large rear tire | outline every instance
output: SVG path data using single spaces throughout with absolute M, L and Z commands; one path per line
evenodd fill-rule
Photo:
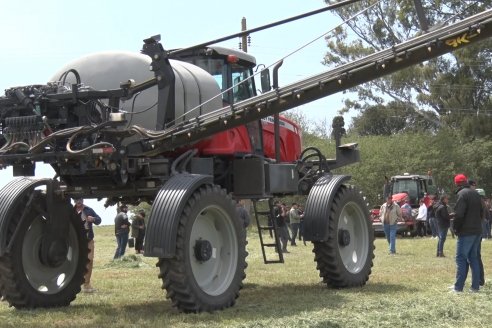
M 315 261 L 317 262 L 317 268 L 320 272 L 320 276 L 328 286 L 337 288 L 361 286 L 366 283 L 371 273 L 374 255 L 374 236 L 369 217 L 369 211 L 361 194 L 357 189 L 351 186 L 342 185 L 337 192 L 333 200 L 329 218 L 329 233 L 328 240 L 324 242 L 314 242 Z
M 245 230 L 237 215 L 235 205 L 232 199 L 225 191 L 217 186 L 203 186 L 193 193 L 187 202 L 180 219 L 176 244 L 176 256 L 171 259 L 160 258 L 157 264 L 160 269 L 160 277 L 167 292 L 167 298 L 171 299 L 173 306 L 184 312 L 199 312 L 206 311 L 210 312 L 233 306 L 242 286 L 242 282 L 245 277 L 246 260 L 246 237 Z
M 17 202 L 17 207 L 10 221 L 8 236 L 12 243 L 11 251 L 0 257 L 0 291 L 3 298 L 12 306 L 19 308 L 57 307 L 69 305 L 80 291 L 86 269 L 88 248 L 82 246 L 87 244 L 80 220 L 74 212 L 68 219 L 70 221 L 68 234 L 65 240 L 67 244 L 67 251 L 60 262 L 50 265 L 43 262 L 40 258 L 41 243 L 44 233 L 44 228 L 47 223 L 46 196 L 39 191 L 33 191 L 35 194 L 34 205 L 25 209 L 29 194 L 25 196 Z M 20 222 L 23 211 L 27 211 L 25 218 Z M 15 229 L 19 230 L 14 236 Z M 69 201 L 65 206 L 70 206 Z

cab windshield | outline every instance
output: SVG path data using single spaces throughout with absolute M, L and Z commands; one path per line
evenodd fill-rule
M 414 180 L 413 180 L 407 179 L 409 180 L 403 180 L 395 181 L 393 187 L 393 193 L 410 192 L 411 189 L 412 193 L 415 192 L 415 196 L 416 196 L 417 190 L 417 185 Z
M 253 87 L 251 82 L 252 80 L 249 68 L 245 68 L 235 64 L 231 65 L 232 69 L 233 91 L 233 96 L 234 102 L 241 101 L 253 97 Z
M 227 63 L 224 59 L 202 58 L 189 58 L 187 61 L 205 70 L 214 77 L 222 92 L 233 86 L 232 93 L 225 93 L 222 97 L 224 102 L 228 104 L 232 102 L 238 102 L 249 98 L 253 96 L 254 89 L 252 79 L 247 79 L 251 77 L 251 70 L 247 67 L 242 66 L 235 63 Z
M 424 190 L 423 186 L 418 185 L 423 182 L 421 181 L 410 179 L 404 179 L 398 180 L 393 182 L 392 190 L 392 194 L 403 193 L 407 193 L 410 198 L 410 203 L 413 204 L 417 203 L 419 198 L 423 197 L 423 193 L 422 190 Z

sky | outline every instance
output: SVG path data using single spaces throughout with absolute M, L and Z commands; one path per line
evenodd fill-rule
M 9 87 L 33 84 L 42 84 L 48 82 L 52 75 L 68 62 L 87 54 L 111 50 L 140 51 L 144 39 L 157 34 L 161 34 L 161 43 L 165 49 L 187 47 L 239 32 L 241 28 L 241 19 L 245 17 L 249 29 L 325 7 L 324 0 L 283 1 L 279 0 L 253 0 L 233 2 L 220 0 L 198 1 L 175 1 L 143 0 L 132 2 L 117 0 L 51 1 L 23 0 L 0 0 L 0 28 L 2 32 L 0 58 L 0 95 Z M 257 63 L 268 66 L 290 53 L 315 39 L 320 38 L 296 54 L 286 59 L 279 72 L 279 85 L 285 85 L 328 70 L 321 63 L 327 48 L 323 35 L 339 24 L 339 20 L 331 13 L 327 12 L 253 34 L 248 52 L 256 57 Z M 344 94 L 336 94 L 297 108 L 308 120 L 318 122 L 325 120 L 329 123 L 343 105 Z M 94 208 L 103 219 L 103 224 L 112 224 L 116 212 L 114 208 L 104 209 L 103 203 L 88 199 L 85 203 Z M 0 188 L 12 179 L 11 169 L 0 170 Z M 52 177 L 54 173 L 50 167 L 40 167 L 35 174 L 40 177 Z M 219 44 L 231 48 L 238 48 L 239 38 Z

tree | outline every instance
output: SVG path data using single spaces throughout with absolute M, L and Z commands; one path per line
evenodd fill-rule
M 352 89 L 357 93 L 357 101 L 346 101 L 343 111 L 356 110 L 363 112 L 369 108 L 386 106 L 390 101 L 413 109 L 417 113 L 421 107 L 433 111 L 439 115 L 448 117 L 441 123 L 448 123 L 453 127 L 461 127 L 461 123 L 468 122 L 474 124 L 479 121 L 489 128 L 477 130 L 483 135 L 490 135 L 492 123 L 491 99 L 489 95 L 492 85 L 492 41 L 486 40 L 481 43 L 400 71 Z M 357 3 L 337 9 L 336 14 L 345 21 L 370 4 L 374 4 L 371 8 L 349 21 L 346 26 L 339 27 L 327 41 L 329 50 L 324 59 L 326 65 L 335 66 L 349 62 L 380 50 L 387 49 L 412 37 L 423 32 L 419 28 L 418 18 L 414 6 L 414 0 L 382 0 L 377 2 L 372 0 Z M 452 22 L 457 19 L 482 11 L 491 6 L 492 0 L 476 1 L 464 1 L 452 0 L 432 1 L 423 1 L 426 17 L 430 26 L 441 26 Z M 470 114 L 482 113 L 486 119 L 471 119 Z
M 412 106 L 408 106 L 402 103 L 393 101 L 385 105 L 379 105 L 369 106 L 356 117 L 354 117 L 351 125 L 350 130 L 362 136 L 373 135 L 391 135 L 396 133 L 409 132 L 437 131 L 440 123 L 436 114 L 431 111 L 415 111 Z
M 283 113 L 282 115 L 298 123 L 301 128 L 304 136 L 307 134 L 316 136 L 322 138 L 327 138 L 331 133 L 330 126 L 328 123 L 326 118 L 317 121 L 308 119 L 304 112 L 294 109 Z

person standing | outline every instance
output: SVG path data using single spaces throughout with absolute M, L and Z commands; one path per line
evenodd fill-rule
M 97 290 L 91 286 L 91 279 L 93 267 L 94 254 L 95 248 L 94 237 L 93 224 L 98 225 L 102 222 L 100 217 L 93 209 L 88 206 L 84 205 L 84 202 L 82 198 L 73 199 L 75 203 L 74 208 L 79 215 L 84 226 L 85 233 L 88 243 L 88 262 L 86 267 L 87 271 L 84 276 L 84 282 L 82 286 L 82 292 L 87 293 L 92 293 Z
M 482 201 L 483 212 L 482 223 L 482 238 L 480 241 L 477 254 L 479 263 L 480 275 L 480 280 L 479 284 L 480 286 L 484 286 L 485 282 L 484 267 L 483 262 L 481 256 L 481 245 L 486 227 L 485 228 L 485 223 L 488 219 L 488 217 L 490 214 L 488 210 L 487 211 L 487 206 L 485 200 L 485 192 L 482 188 L 478 189 L 475 185 L 475 189 L 480 196 Z
M 484 223 L 483 232 L 482 238 L 489 239 L 491 238 L 491 230 L 492 214 L 490 211 L 490 199 L 486 198 L 485 198 L 484 202 L 485 206 L 484 210 L 486 219 Z
M 438 205 L 438 200 L 434 197 L 430 197 L 430 204 L 427 208 L 427 219 L 429 229 L 427 229 L 427 231 L 431 231 L 432 238 L 434 239 L 438 238 L 438 230 L 437 223 L 435 217 L 435 211 Z
M 277 231 L 279 238 L 281 242 L 281 251 L 284 253 L 290 253 L 287 249 L 287 244 L 290 238 L 289 237 L 288 229 L 286 219 L 286 214 L 285 207 L 277 200 L 274 204 L 274 216 L 276 221 Z
M 490 200 L 486 199 L 486 194 L 484 189 L 480 188 L 476 188 L 476 183 L 474 189 L 471 185 L 471 188 L 476 190 L 478 192 L 481 197 L 482 201 L 482 205 L 484 209 L 484 216 L 482 220 L 482 240 L 487 239 L 488 239 L 489 223 L 491 219 L 491 215 L 489 210 L 489 201 Z M 469 182 L 470 184 L 470 179 Z
M 132 231 L 131 229 L 131 234 L 135 239 L 135 250 L 136 254 L 143 254 L 143 243 L 145 235 L 145 211 L 142 209 L 140 209 L 133 219 L 131 225 Z
M 286 203 L 282 203 L 281 205 L 283 209 L 283 216 L 285 223 L 288 240 L 290 242 L 292 241 L 291 236 L 291 227 L 290 223 L 289 210 L 287 207 Z
M 448 196 L 444 195 L 440 197 L 440 201 L 436 207 L 435 214 L 436 221 L 438 230 L 437 257 L 445 257 L 443 251 L 444 245 L 447 235 L 450 224 L 451 217 L 448 211 Z
M 289 212 L 289 216 L 292 233 L 291 244 L 291 246 L 297 246 L 296 241 L 297 235 L 299 231 L 300 222 L 301 218 L 301 215 L 299 214 L 298 205 L 297 203 L 292 203 L 292 206 Z
M 426 235 L 426 231 L 427 211 L 427 207 L 423 198 L 419 200 L 419 209 L 418 214 L 416 219 L 417 231 L 417 235 L 421 237 L 427 236 Z
M 404 199 L 404 203 L 401 207 L 401 211 L 403 220 L 406 222 L 411 221 L 413 221 L 412 212 L 412 208 L 410 204 L 410 197 L 407 195 Z M 416 227 L 413 227 L 413 231 L 410 231 L 411 235 L 416 229 Z
M 401 210 L 399 205 L 392 200 L 392 196 L 389 195 L 386 202 L 380 208 L 380 216 L 382 219 L 384 232 L 389 246 L 389 253 L 392 255 L 396 254 L 396 244 L 397 220 L 402 218 Z
M 455 208 L 455 214 L 453 228 L 457 237 L 456 256 L 456 280 L 452 291 L 462 293 L 467 276 L 467 268 L 469 263 L 471 269 L 472 279 L 470 291 L 475 292 L 479 292 L 480 278 L 480 268 L 478 255 L 478 251 L 481 240 L 482 228 L 483 208 L 480 196 L 475 190 L 471 189 L 468 183 L 467 178 L 464 174 L 457 174 L 454 178 L 454 182 L 457 187 L 456 193 L 457 197 Z
M 453 239 L 455 239 L 455 235 L 454 230 L 452 227 L 454 226 L 454 208 L 452 207 L 448 204 L 447 207 L 448 212 L 450 216 L 450 228 L 449 230 Z
M 300 216 L 299 233 L 299 241 L 303 241 L 303 244 L 306 245 L 306 241 L 304 239 L 304 211 L 302 207 L 300 206 L 298 206 L 298 212 Z
M 246 210 L 242 201 L 237 201 L 236 204 L 236 211 L 240 219 L 243 224 L 244 228 L 246 228 L 249 226 L 250 222 L 250 216 L 247 210 Z
M 121 258 L 125 253 L 129 235 L 129 231 L 130 223 L 128 219 L 127 213 L 128 209 L 127 205 L 123 204 L 119 207 L 119 212 L 115 218 L 115 234 L 117 242 L 117 247 L 115 252 L 114 259 Z

